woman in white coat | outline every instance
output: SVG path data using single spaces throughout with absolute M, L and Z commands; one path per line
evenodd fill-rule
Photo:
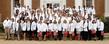
M 20 23 L 23 35 L 23 39 L 26 40 L 26 21 L 25 20 L 21 20 L 21 23 Z
M 34 40 L 37 36 L 37 21 L 33 20 L 31 24 L 31 27 L 32 35 L 31 35 L 33 39 L 34 37 Z

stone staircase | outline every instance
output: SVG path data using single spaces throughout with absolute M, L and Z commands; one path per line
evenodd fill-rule
M 0 39 L 4 39 L 5 37 L 5 33 L 0 33 Z

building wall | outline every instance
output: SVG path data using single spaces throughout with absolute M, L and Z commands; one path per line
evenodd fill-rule
M 75 0 L 67 0 L 66 2 L 66 6 L 69 7 L 71 7 L 75 5 L 74 1 L 75 3 Z
M 96 14 L 98 16 L 104 16 L 105 12 L 105 0 L 95 0 L 95 4 Z
M 105 0 L 105 17 L 109 17 L 109 0 Z
M 1 18 L 0 16 L 1 20 L 2 22 L 5 18 L 6 20 L 6 17 L 10 17 L 11 15 L 11 1 L 9 0 L 0 0 L 0 13 L 1 15 L 0 14 Z
M 32 0 L 32 8 L 35 9 L 40 7 L 40 0 Z

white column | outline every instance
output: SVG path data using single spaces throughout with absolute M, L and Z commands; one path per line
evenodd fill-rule
M 105 17 L 109 17 L 109 0 L 105 0 Z
M 11 0 L 11 16 L 15 15 L 14 14 L 14 10 L 13 12 L 14 6 L 13 0 Z
M 92 6 L 95 6 L 95 0 L 92 0 Z
M 85 5 L 86 7 L 86 0 L 84 0 Z

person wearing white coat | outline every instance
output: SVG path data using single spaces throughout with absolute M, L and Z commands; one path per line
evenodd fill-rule
M 78 23 L 73 19 L 70 24 L 70 31 L 69 32 L 71 41 L 72 39 L 75 35 L 74 30 L 75 32 L 76 27 L 76 23 Z
M 78 22 L 77 20 L 76 27 L 76 34 L 77 34 L 75 38 L 76 40 L 80 40 L 81 34 L 83 33 L 81 33 L 83 29 L 83 20 L 79 20 Z
M 42 34 L 43 30 L 42 32 L 43 28 L 42 21 L 39 21 L 37 24 L 38 31 L 37 29 L 38 35 L 37 35 L 40 41 L 41 39 L 42 41 Z
M 63 32 L 63 40 L 66 40 L 68 35 L 68 28 L 69 26 L 66 20 L 64 20 L 62 24 Z
M 91 35 L 92 39 L 96 37 L 97 25 L 96 20 L 93 20 L 91 26 Z
M 31 20 L 27 19 L 26 24 L 26 34 L 29 34 L 27 36 L 29 39 L 30 41 L 32 37 L 31 35 L 32 31 L 31 30 Z
M 58 39 L 61 40 L 62 40 L 62 27 L 61 18 L 58 22 L 57 26 L 58 32 Z
M 31 24 L 31 26 L 32 36 L 31 34 L 32 38 L 38 37 L 37 36 L 37 21 L 33 20 Z
M 50 20 L 48 25 L 47 36 L 46 34 L 47 38 L 48 40 L 49 38 L 52 39 L 53 37 L 53 24 L 52 20 Z
M 10 39 L 10 32 L 12 24 L 12 21 L 11 20 L 7 18 L 7 19 L 3 21 L 3 25 L 5 30 L 6 38 L 5 36 L 6 40 Z
M 17 36 L 17 40 L 20 40 L 20 28 L 21 28 L 20 24 L 20 20 L 16 21 L 18 22 L 14 21 L 14 20 L 13 18 L 12 25 L 12 30 L 11 31 L 12 35 L 12 39 L 15 39 L 15 33 Z
M 26 21 L 21 20 L 21 23 L 20 23 L 23 35 L 23 38 L 25 41 L 26 37 Z
M 57 28 L 57 22 L 58 21 L 54 20 L 53 25 L 53 32 L 54 40 L 57 40 L 58 33 L 57 35 L 58 32 L 58 28 L 57 30 L 58 26 Z
M 42 29 L 43 27 L 42 34 L 42 39 L 45 40 L 46 40 L 46 32 L 48 28 L 48 26 L 46 20 L 42 23 Z
M 82 40 L 88 40 L 88 23 L 86 19 L 84 19 L 83 25 L 82 36 Z
M 96 33 L 98 40 L 103 40 L 104 36 L 104 24 L 101 20 L 97 19 L 99 20 L 99 24 L 97 25 L 98 27 L 97 33 Z

